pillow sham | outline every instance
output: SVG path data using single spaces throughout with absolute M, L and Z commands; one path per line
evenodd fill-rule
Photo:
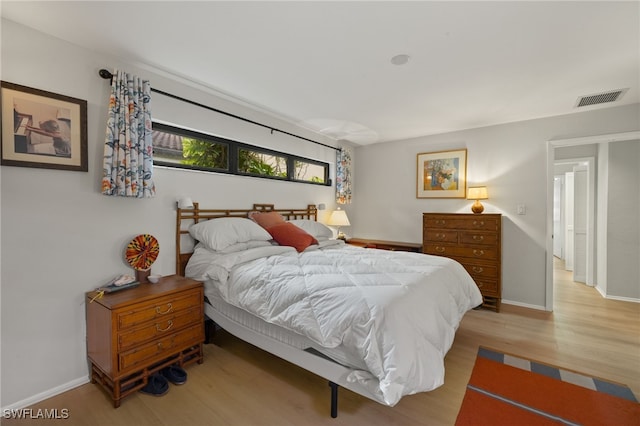
M 248 214 L 248 217 L 259 225 L 266 229 L 270 228 L 272 226 L 285 222 L 284 217 L 277 212 L 274 211 L 270 212 L 259 212 L 255 211 Z
M 318 244 L 318 241 L 314 237 L 295 225 L 289 222 L 284 222 L 270 227 L 267 231 L 273 238 L 279 244 L 283 246 L 290 246 L 295 248 L 299 252 L 303 251 L 312 244 Z
M 319 240 L 325 240 L 333 237 L 333 231 L 325 225 L 319 222 L 313 220 L 303 219 L 297 219 L 293 220 L 289 220 L 288 222 L 293 224 L 305 231 L 314 237 Z
M 230 218 L 223 218 L 213 219 L 198 223 L 190 226 L 189 232 L 192 237 L 205 245 L 209 249 L 217 251 L 221 251 L 234 244 L 241 243 L 245 243 L 252 240 L 261 241 L 269 241 L 273 238 L 266 230 L 256 223 L 251 220 L 244 218 Z

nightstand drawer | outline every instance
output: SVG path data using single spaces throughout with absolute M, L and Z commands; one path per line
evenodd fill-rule
M 176 331 L 193 324 L 199 324 L 202 319 L 202 310 L 195 307 L 188 311 L 184 311 L 181 315 L 174 315 L 156 318 L 155 320 L 140 327 L 118 334 L 118 350 L 125 350 L 131 347 L 150 340 L 159 339 Z
M 173 353 L 180 348 L 198 344 L 202 342 L 204 338 L 204 331 L 203 324 L 200 323 L 180 333 L 175 333 L 165 338 L 161 338 L 155 341 L 123 353 L 119 354 L 119 371 L 122 372 L 128 369 L 134 368 L 139 364 L 146 364 L 153 359 L 164 359 L 168 354 Z
M 192 292 L 177 296 L 169 296 L 157 299 L 147 304 L 136 306 L 135 308 L 118 312 L 117 316 L 118 326 L 118 330 L 123 330 L 157 319 L 165 318 L 168 316 L 174 315 L 201 305 L 204 301 L 200 300 L 200 291 L 192 291 Z

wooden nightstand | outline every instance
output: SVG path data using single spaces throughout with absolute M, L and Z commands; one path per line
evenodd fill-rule
M 422 252 L 422 244 L 416 243 L 411 243 L 368 239 L 352 238 L 348 240 L 347 239 L 346 243 L 352 245 L 368 248 L 375 248 L 379 249 L 395 251 L 399 251 Z
M 145 386 L 150 375 L 171 364 L 186 365 L 194 362 L 203 363 L 204 319 L 204 306 L 203 283 L 194 280 L 175 275 L 164 277 L 157 284 L 141 284 L 137 287 L 109 294 L 91 301 L 96 295 L 95 291 L 86 293 L 87 337 L 87 348 L 91 369 L 91 382 L 101 384 L 112 397 L 114 406 L 119 407 L 121 399 Z

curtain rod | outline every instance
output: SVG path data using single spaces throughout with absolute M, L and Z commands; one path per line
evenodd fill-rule
M 341 151 L 341 148 L 335 147 L 285 131 L 260 123 L 243 117 L 220 110 L 194 101 L 153 88 L 150 91 L 187 103 L 222 114 L 236 119 L 269 129 L 273 133 L 274 131 L 308 141 L 337 151 Z M 113 74 L 106 69 L 100 69 L 99 74 L 101 78 L 112 80 Z

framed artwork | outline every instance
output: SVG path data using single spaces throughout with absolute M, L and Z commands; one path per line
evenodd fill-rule
M 1 117 L 1 156 L 0 165 L 45 168 L 88 172 L 87 151 L 87 101 L 2 81 L 0 85 Z
M 461 149 L 461 150 L 426 153 L 421 153 L 417 154 L 417 198 L 465 198 L 466 194 L 466 163 L 467 149 Z

